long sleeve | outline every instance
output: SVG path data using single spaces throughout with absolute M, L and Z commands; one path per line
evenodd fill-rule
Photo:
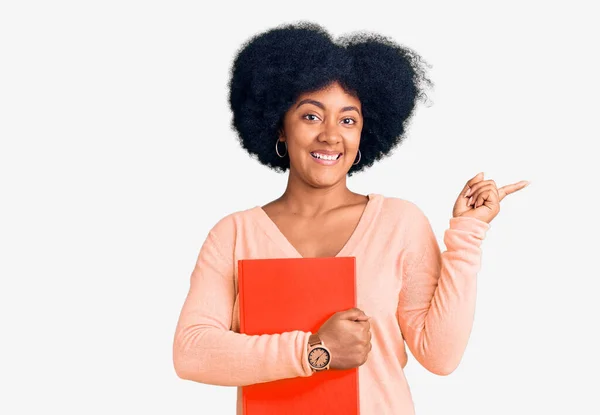
M 428 371 L 440 375 L 446 375 L 454 371 L 460 363 L 469 339 L 474 318 L 476 295 L 476 275 L 480 268 L 481 258 L 480 246 L 489 227 L 488 223 L 474 218 L 464 217 L 451 218 L 449 227 L 444 234 L 444 240 L 447 250 L 441 253 L 430 222 L 419 208 L 412 219 L 411 231 L 407 236 L 410 240 L 407 249 L 402 257 L 403 281 L 397 309 L 397 318 L 404 338 L 412 354 Z
M 208 384 L 227 386 L 241 386 L 287 378 L 302 376 L 310 376 L 312 372 L 309 367 L 306 347 L 310 333 L 296 331 L 270 335 L 257 335 L 251 336 L 231 331 L 235 300 L 234 267 L 233 255 L 220 247 L 216 235 L 211 231 L 201 249 L 190 279 L 190 288 L 181 311 L 174 336 L 173 351 L 173 359 L 175 371 L 180 378 Z

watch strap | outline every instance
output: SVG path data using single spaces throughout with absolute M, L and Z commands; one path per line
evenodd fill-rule
M 323 343 L 318 334 L 316 333 L 314 333 L 309 336 L 308 346 L 311 347 L 315 346 L 316 345 L 321 344 Z

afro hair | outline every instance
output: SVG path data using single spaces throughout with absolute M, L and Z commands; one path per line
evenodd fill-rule
M 417 100 L 427 99 L 423 88 L 434 84 L 428 79 L 423 65 L 428 66 L 418 54 L 406 47 L 397 44 L 387 37 L 369 32 L 356 32 L 340 37 L 335 41 L 325 29 L 316 23 L 302 21 L 276 27 L 251 38 L 240 47 L 231 67 L 229 85 L 229 102 L 233 115 L 231 126 L 237 133 L 242 147 L 263 164 L 279 172 L 285 172 L 289 167 L 289 157 L 279 158 L 274 149 L 286 112 L 301 94 L 319 90 L 337 81 L 345 91 L 360 100 L 363 112 L 363 126 L 359 148 L 361 152 L 360 163 L 351 167 L 348 174 L 363 170 L 390 153 L 402 141 Z

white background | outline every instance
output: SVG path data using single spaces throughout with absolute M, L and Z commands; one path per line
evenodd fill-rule
M 432 66 L 430 75 L 436 86 L 429 94 L 433 106 L 420 105 L 405 142 L 390 158 L 348 180 L 353 191 L 406 198 L 418 204 L 428 216 L 441 243 L 457 195 L 467 180 L 482 170 L 500 186 L 527 179 L 532 185 L 506 198 L 484 241 L 475 326 L 461 366 L 447 378 L 428 373 L 411 357 L 406 370 L 418 414 L 598 414 L 598 250 L 598 129 L 599 74 L 596 15 L 584 3 L 535 1 L 470 2 L 369 2 L 199 2 L 155 1 L 49 2 L 3 1 L 0 7 L 0 269 L 1 275 L 0 414 L 234 414 L 236 389 L 203 385 L 178 379 L 172 365 L 172 339 L 196 257 L 209 228 L 228 213 L 268 202 L 282 194 L 286 179 L 249 158 L 237 143 L 227 102 L 228 71 L 237 48 L 252 35 L 280 24 L 304 19 L 323 24 L 335 36 L 358 30 L 376 31 L 418 51 Z

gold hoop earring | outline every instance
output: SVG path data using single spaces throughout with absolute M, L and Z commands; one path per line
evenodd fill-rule
M 358 165 L 359 161 L 360 163 L 361 157 L 361 153 L 359 148 L 358 153 L 358 160 L 352 164 L 354 165 Z
M 287 154 L 287 144 L 285 141 L 284 143 L 286 151 L 285 152 L 283 155 L 281 155 L 278 149 L 278 145 L 280 141 L 279 138 L 276 142 L 275 148 L 276 150 L 277 155 L 281 158 L 284 158 Z

